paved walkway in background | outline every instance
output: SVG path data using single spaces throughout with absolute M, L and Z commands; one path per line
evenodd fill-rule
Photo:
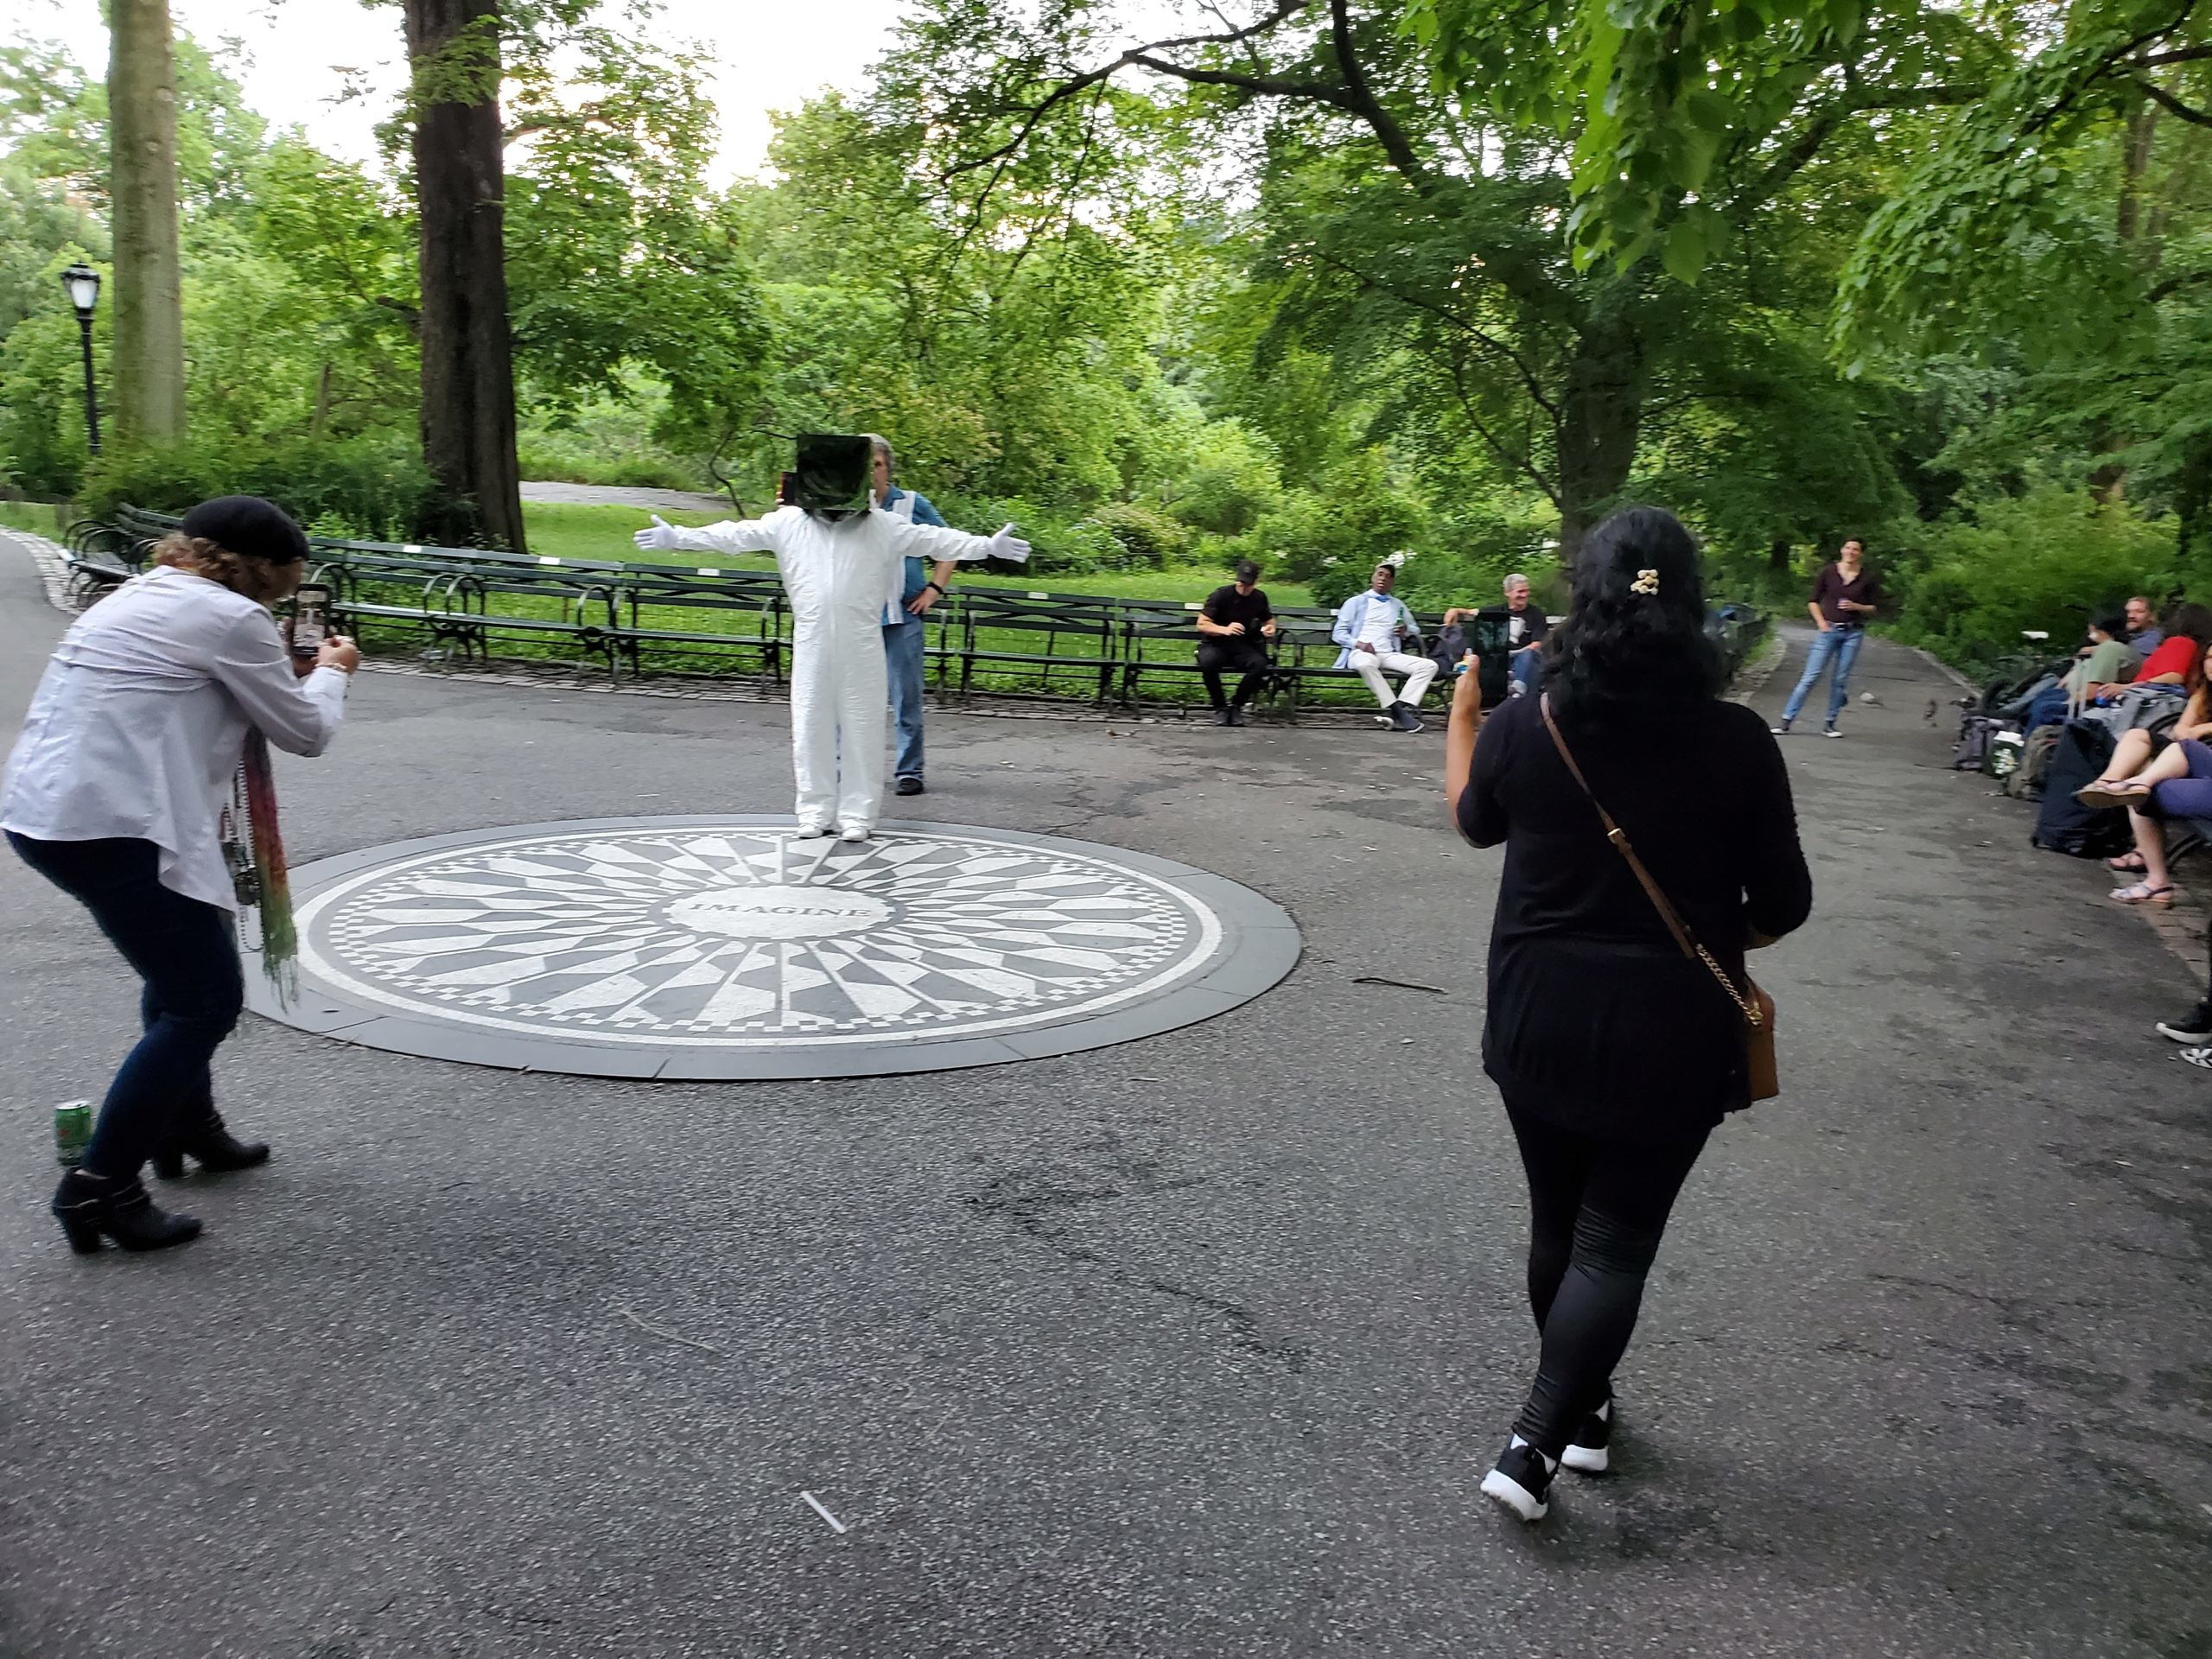
M 520 486 L 521 498 L 526 501 L 562 504 L 620 505 L 646 510 L 729 513 L 733 509 L 727 495 L 646 487 L 601 486 L 555 481 L 524 481 Z
M 134 1022 L 124 975 L 80 915 L 4 856 L 0 866 L 0 1654 L 27 1659 L 155 1653 L 279 1659 L 817 1656 L 1652 1655 L 2171 1659 L 2212 1645 L 2212 1081 L 2148 1031 L 2197 987 L 2077 863 L 2029 850 L 2017 810 L 1947 769 L 1948 689 L 1910 653 L 1871 643 L 1845 741 L 1786 743 L 1819 895 L 1813 924 L 1759 962 L 1782 1006 L 1786 1096 L 1726 1126 L 1690 1183 L 1624 1372 L 1621 1474 L 1567 1486 L 1542 1532 L 1516 1530 L 1475 1494 L 1533 1360 L 1522 1284 L 1522 1201 L 1510 1135 L 1474 1057 L 1497 860 L 1450 836 L 1435 785 L 1440 735 L 931 718 L 931 794 L 896 804 L 915 817 L 1085 837 L 1221 870 L 1290 908 L 1309 950 L 1281 988 L 1224 1016 L 1147 1042 L 1018 1066 L 840 1084 L 638 1084 L 489 1071 L 357 1050 L 249 1020 L 220 1067 L 226 1109 L 278 1148 L 265 1171 L 186 1187 L 208 1236 L 161 1258 L 70 1257 L 48 1217 L 48 1104 L 99 1087 Z M 291 853 L 302 861 L 412 835 L 618 812 L 782 811 L 790 790 L 784 709 L 374 675 L 329 758 L 279 763 Z M 0 549 L 0 726 L 11 729 L 59 626 L 16 552 Z M 1796 655 L 1755 699 L 1771 713 Z

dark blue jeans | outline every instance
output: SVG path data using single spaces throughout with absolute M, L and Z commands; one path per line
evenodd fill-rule
M 147 1160 L 213 1109 L 211 1068 L 213 1055 L 234 1027 L 243 1007 L 243 982 L 233 923 L 226 911 L 164 888 L 158 880 L 158 848 L 143 839 L 43 842 L 10 832 L 6 839 L 27 864 L 87 907 L 101 931 L 142 979 L 142 1036 L 111 1081 L 83 1161 L 87 1170 L 108 1179 L 133 1179 Z

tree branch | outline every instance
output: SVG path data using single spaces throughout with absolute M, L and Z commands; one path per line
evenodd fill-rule
M 1565 505 L 1560 493 L 1526 453 L 1514 451 L 1494 435 L 1476 411 L 1465 382 L 1463 360 L 1455 354 L 1452 363 L 1452 381 L 1464 418 L 1498 459 L 1512 469 L 1523 473 L 1548 499 L 1557 511 L 1565 512 Z
M 1351 35 L 1348 0 L 1330 0 L 1333 47 L 1344 84 L 1339 105 L 1364 121 L 1375 134 L 1395 169 L 1424 196 L 1431 194 L 1433 184 L 1428 170 L 1415 152 L 1402 126 L 1376 98 L 1357 57 Z
M 2186 121 L 2203 126 L 2212 127 L 2212 114 L 2184 104 L 2146 78 L 2137 78 L 2136 84 L 2152 99 L 2168 111 Z
M 2129 67 L 2145 69 L 2212 59 L 2212 45 L 2173 50 L 2127 60 Z
M 1357 283 L 1377 291 L 1408 307 L 1430 315 L 1503 359 L 1516 372 L 1531 399 L 1548 414 L 1556 428 L 1560 415 L 1557 406 L 1526 362 L 1510 346 L 1440 305 L 1416 295 L 1403 292 L 1339 259 L 1316 245 L 1312 250 L 1314 257 L 1351 277 Z
M 1946 86 L 1856 92 L 1815 115 L 1795 141 L 1769 165 L 1754 185 L 1734 199 L 1732 205 L 1740 209 L 1754 207 L 1772 198 L 1799 171 L 1810 163 L 1837 130 L 1859 115 L 1877 110 L 1905 110 L 1964 105 L 1982 96 L 1982 89 Z
M 1027 109 L 1013 137 L 995 151 L 957 164 L 948 170 L 947 177 L 989 167 L 1000 167 L 1019 151 L 1033 130 L 1054 108 L 1090 86 L 1107 81 L 1122 69 L 1140 63 L 1151 54 L 1195 46 L 1241 44 L 1284 22 L 1309 3 L 1309 0 L 1277 0 L 1273 10 L 1247 27 L 1220 34 L 1193 35 L 1161 40 L 1131 48 L 1113 60 L 1076 75 L 1052 88 L 1038 104 Z M 1163 64 L 1147 67 L 1171 68 Z
M 2212 270 L 2200 270 L 2165 279 L 2151 289 L 2146 296 L 2147 303 L 2157 304 L 2185 289 L 2212 281 Z

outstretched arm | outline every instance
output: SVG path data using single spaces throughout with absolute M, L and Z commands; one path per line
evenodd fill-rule
M 1029 543 L 1014 536 L 1011 523 L 993 537 L 982 537 L 949 528 L 893 519 L 893 543 L 900 556 L 918 556 L 944 562 L 968 562 L 995 557 L 1026 563 L 1030 552 Z
M 776 551 L 777 543 L 773 524 L 774 517 L 745 521 L 724 521 L 700 529 L 676 527 L 654 514 L 652 526 L 637 532 L 632 540 L 640 550 L 691 550 L 734 554 Z

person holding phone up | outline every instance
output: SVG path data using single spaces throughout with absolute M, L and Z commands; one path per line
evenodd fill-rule
M 261 1164 L 269 1147 L 234 1139 L 214 1106 L 210 1063 L 242 1011 L 244 988 L 233 915 L 240 902 L 222 841 L 222 815 L 251 731 L 290 753 L 320 755 L 336 733 L 359 652 L 349 639 L 324 638 L 302 679 L 269 607 L 298 589 L 309 549 L 302 531 L 281 509 L 256 497 L 225 497 L 200 504 L 155 549 L 153 567 L 97 604 L 67 630 L 40 682 L 0 791 L 0 830 L 24 862 L 82 905 L 142 982 L 142 1035 L 113 1077 L 79 1166 L 64 1175 L 51 1207 L 74 1250 L 96 1251 L 103 1236 L 133 1252 L 184 1243 L 201 1231 L 197 1219 L 157 1208 L 140 1180 L 148 1160 L 173 1175 L 188 1155 L 211 1172 Z

